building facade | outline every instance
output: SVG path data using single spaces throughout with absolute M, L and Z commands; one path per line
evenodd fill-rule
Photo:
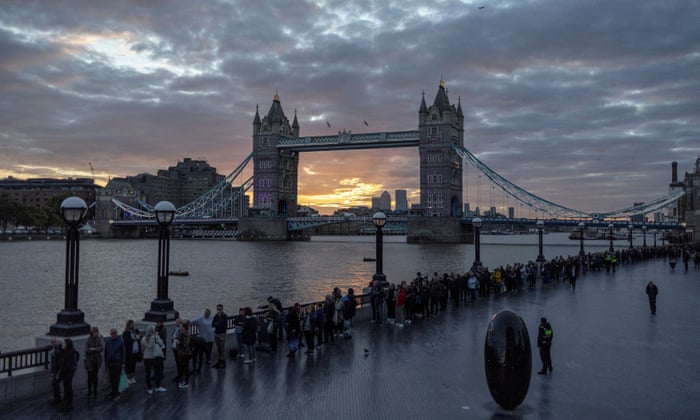
M 102 188 L 94 184 L 94 179 L 88 178 L 70 178 L 64 179 L 40 178 L 21 180 L 11 177 L 0 180 L 0 195 L 7 194 L 12 200 L 21 205 L 41 208 L 53 198 L 58 196 L 73 195 L 83 198 L 89 205 L 95 201 L 96 190 Z

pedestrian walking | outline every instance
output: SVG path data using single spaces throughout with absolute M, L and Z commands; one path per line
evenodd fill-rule
M 656 311 L 656 298 L 658 294 L 658 287 L 652 282 L 654 281 L 649 281 L 646 287 L 646 293 L 648 297 L 649 304 L 650 310 L 652 315 L 655 315 Z
M 541 375 L 546 375 L 549 370 L 550 374 L 553 371 L 551 357 L 551 348 L 553 337 L 553 331 L 551 325 L 545 317 L 542 317 L 538 330 L 537 344 L 539 349 L 540 357 L 542 364 L 542 369 L 537 373 Z

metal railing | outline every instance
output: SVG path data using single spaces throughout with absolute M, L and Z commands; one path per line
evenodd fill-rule
M 51 345 L 46 346 L 10 352 L 0 354 L 0 374 L 7 374 L 7 376 L 12 376 L 14 371 L 38 367 L 49 368 L 49 353 L 52 349 Z

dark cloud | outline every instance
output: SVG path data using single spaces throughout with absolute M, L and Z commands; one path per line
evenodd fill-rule
M 168 2 L 6 1 L 0 11 L 0 139 L 0 174 L 50 175 L 53 168 L 84 176 L 87 160 L 106 176 L 123 176 L 167 167 L 186 156 L 205 157 L 224 174 L 236 167 L 251 150 L 252 121 L 256 104 L 266 113 L 276 92 L 280 95 L 285 112 L 291 119 L 296 109 L 303 135 L 326 135 L 345 129 L 355 132 L 416 129 L 421 92 L 431 104 L 441 77 L 445 78 L 452 103 L 460 100 L 465 116 L 465 146 L 500 174 L 536 194 L 567 206 L 591 211 L 620 208 L 663 195 L 670 180 L 670 161 L 678 161 L 681 171 L 689 170 L 700 151 L 699 128 L 700 7 L 689 1 L 490 1 L 486 9 L 461 1 L 233 1 L 182 1 Z M 418 188 L 417 149 L 392 149 L 338 153 L 308 153 L 301 162 L 314 168 L 315 175 L 302 175 L 303 194 L 332 194 L 335 188 L 349 189 L 344 180 L 388 190 Z M 467 198 L 474 208 L 479 181 L 473 169 L 467 168 Z M 484 182 L 481 207 L 489 207 L 492 194 Z

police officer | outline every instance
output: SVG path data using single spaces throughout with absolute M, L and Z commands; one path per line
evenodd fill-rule
M 538 330 L 538 335 L 537 344 L 539 349 L 541 362 L 542 362 L 542 370 L 537 373 L 541 375 L 546 375 L 548 370 L 551 372 L 553 371 L 550 351 L 553 338 L 553 331 L 551 326 L 545 317 L 542 317 Z

